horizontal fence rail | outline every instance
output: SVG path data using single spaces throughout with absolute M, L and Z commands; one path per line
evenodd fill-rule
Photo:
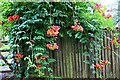
M 59 46 L 59 49 L 54 52 L 50 52 L 50 57 L 52 57 L 56 59 L 56 63 L 55 61 L 51 66 L 53 68 L 54 72 L 54 76 L 57 76 L 65 78 L 86 78 L 90 77 L 90 69 L 89 64 L 84 63 L 85 60 L 89 60 L 89 57 L 82 54 L 85 49 L 89 49 L 89 47 L 83 45 L 78 42 L 79 43 L 75 43 L 71 38 L 68 37 L 63 38 L 58 39 L 58 41 L 57 42 Z M 116 48 L 114 45 L 111 45 L 107 37 L 112 37 L 113 33 L 118 32 L 120 32 L 120 30 L 116 30 L 115 32 L 112 31 L 106 32 L 102 35 L 105 35 L 100 37 L 103 39 L 103 46 L 110 46 L 111 48 L 110 50 L 104 49 L 98 51 L 98 52 L 100 55 L 101 60 L 107 60 L 111 62 L 111 64 L 105 66 L 104 70 L 98 74 L 95 74 L 94 77 L 96 78 L 100 78 L 100 76 L 104 78 L 119 78 L 120 80 L 120 48 Z M 96 55 L 95 53 L 97 52 L 95 52 L 94 55 Z M 119 39 L 120 41 L 120 36 Z

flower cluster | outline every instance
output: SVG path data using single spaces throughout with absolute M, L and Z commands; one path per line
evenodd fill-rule
M 41 65 L 37 65 L 36 69 L 37 67 L 39 70 L 42 66 Z
M 110 14 L 105 13 L 105 7 L 101 4 L 96 4 L 95 6 L 96 10 L 100 13 L 102 13 L 102 16 L 106 18 L 112 18 L 112 15 Z
M 110 46 L 105 46 L 102 48 L 110 50 L 111 49 Z
M 58 49 L 58 47 L 57 43 L 55 43 L 52 45 L 53 44 L 48 44 L 46 45 L 48 49 L 53 50 Z
M 95 7 L 98 8 L 103 8 L 103 5 L 101 4 L 96 4 Z
M 47 56 L 40 56 L 40 58 L 37 57 L 39 56 L 35 56 L 35 58 L 37 66 L 34 66 L 38 69 L 39 69 L 43 66 L 40 64 L 39 65 L 39 60 L 38 59 L 42 60 L 46 60 Z
M 108 64 L 112 64 L 107 60 L 100 60 L 100 64 L 107 65 Z
M 48 57 L 44 56 L 41 56 L 40 59 L 42 60 L 44 60 Z
M 101 13 L 104 11 L 99 9 L 98 12 Z
M 84 30 L 82 26 L 76 25 L 75 26 L 71 26 L 72 29 L 76 31 L 83 31 Z
M 97 64 L 93 66 L 97 69 L 103 70 L 104 68 L 102 64 Z
M 23 58 L 23 55 L 19 53 L 18 53 L 14 55 L 15 57 L 16 62 L 19 62 L 20 59 Z
M 19 19 L 21 17 L 18 15 L 12 15 L 14 16 L 9 16 L 8 19 L 9 22 L 15 21 Z
M 108 60 L 100 60 L 100 63 L 93 66 L 95 67 L 95 68 L 100 70 L 103 71 L 104 69 L 104 65 L 111 64 Z
M 58 36 L 60 28 L 58 26 L 54 26 L 54 25 L 49 29 L 47 31 L 47 35 L 53 36 L 54 37 Z M 57 43 L 53 43 L 55 44 L 48 44 L 46 45 L 48 49 L 53 50 L 58 49 L 58 47 Z
M 46 56 L 41 56 L 40 59 L 42 60 L 44 60 L 48 57 Z M 38 56 L 35 56 L 35 59 L 38 60 Z
M 116 44 L 114 45 L 120 44 L 120 40 L 118 38 L 114 37 L 113 37 L 111 41 L 110 39 L 110 44 Z
M 59 33 L 60 28 L 58 26 L 54 26 L 54 25 L 49 29 L 47 30 L 47 34 L 54 37 L 55 35 L 56 37 Z
M 105 7 L 101 4 L 95 4 L 95 8 L 99 13 L 103 13 L 104 11 L 103 7 L 104 8 Z
M 112 18 L 112 16 L 113 15 L 109 14 L 102 13 L 102 16 L 106 18 Z
M 114 37 L 110 40 L 110 44 L 113 44 L 117 46 L 120 45 L 120 40 L 118 38 Z M 103 49 L 106 49 L 110 50 L 111 49 L 110 46 L 103 46 Z
M 19 58 L 23 58 L 23 55 L 19 53 L 15 54 L 14 56 Z

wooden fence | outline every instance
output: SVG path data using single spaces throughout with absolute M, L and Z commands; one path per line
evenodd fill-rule
M 52 52 L 50 53 L 50 57 L 52 57 L 56 59 L 56 62 L 55 62 L 51 65 L 54 71 L 54 76 L 59 76 L 65 78 L 86 78 L 90 77 L 90 69 L 89 64 L 85 64 L 83 61 L 87 59 L 87 60 L 91 59 L 87 56 L 85 56 L 82 54 L 83 52 L 86 48 L 89 49 L 89 47 L 87 47 L 79 43 L 76 44 L 76 43 L 72 41 L 73 40 L 68 37 L 64 37 L 66 38 L 62 38 L 58 39 L 58 42 L 57 42 L 59 46 L 59 49 L 54 52 Z M 111 45 L 107 37 L 103 36 L 101 37 L 103 40 L 103 46 L 110 46 L 111 48 L 111 50 L 103 49 L 98 51 L 98 52 L 100 55 L 101 60 L 107 60 L 111 62 L 111 64 L 110 65 L 106 65 L 104 71 L 94 75 L 95 78 L 99 78 L 99 76 L 106 78 L 119 78 L 120 80 L 120 48 L 117 48 L 113 45 Z M 115 32 L 109 31 L 111 32 L 106 32 L 102 35 L 105 35 L 109 37 L 112 37 L 112 34 Z M 116 31 L 120 33 L 120 30 L 118 30 Z M 96 55 L 95 52 L 94 55 Z M 120 40 L 120 37 L 119 38 Z M 114 53 L 115 52 L 117 53 Z

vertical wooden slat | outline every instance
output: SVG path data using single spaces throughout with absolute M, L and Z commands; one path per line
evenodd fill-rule
M 57 57 L 56 55 L 57 62 L 56 67 L 57 65 L 57 70 L 56 68 L 57 72 L 57 73 L 54 75 L 59 76 L 60 72 L 60 66 L 61 64 L 59 63 L 63 62 L 59 59 L 62 57 L 59 56 L 63 53 L 61 53 L 62 48 L 61 43 L 61 38 L 59 38 L 57 42 L 58 44 L 59 46 L 60 44 L 58 51 L 56 53 Z
M 52 53 L 53 52 L 49 50 L 49 54 L 48 54 L 50 58 L 53 58 Z M 52 62 L 49 67 L 53 69 L 54 72 L 53 64 Z M 48 73 L 47 72 L 47 74 L 48 74 Z M 54 76 L 54 73 L 53 74 Z
M 89 64 L 85 64 L 85 68 L 84 66 L 85 70 L 85 78 L 89 77 L 88 76 L 88 72 L 87 65 Z M 84 49 L 85 47 L 85 52 L 87 50 L 87 46 L 85 44 Z M 85 60 L 87 60 L 87 56 L 85 56 Z
M 81 55 L 82 55 L 82 53 L 80 53 L 78 49 L 81 49 L 81 46 L 80 43 L 78 42 L 77 46 L 76 46 L 76 52 L 78 59 L 77 61 L 78 63 L 77 64 L 78 64 L 78 68 L 77 68 L 77 75 L 79 79 L 81 77 L 80 71 L 81 71 L 81 64 L 82 62 L 81 62 Z M 79 47 L 79 48 L 78 47 Z M 78 49 L 77 48 L 78 48 Z
M 81 78 L 82 77 L 83 79 L 84 75 L 84 65 L 83 60 L 84 58 L 82 52 L 83 54 L 83 45 L 81 45 L 81 62 L 82 74 Z
M 107 46 L 107 38 L 106 40 L 107 33 L 104 33 L 105 37 L 104 38 L 104 46 Z M 107 73 L 106 75 L 107 71 L 107 66 L 104 66 L 104 71 L 103 69 L 104 73 L 104 77 L 107 77 Z M 107 55 L 105 55 L 109 53 L 107 53 L 107 49 L 105 49 L 104 52 L 104 60 L 107 60 Z
M 118 69 L 118 77 L 120 80 L 120 74 L 119 76 L 120 68 L 120 63 L 119 65 L 120 61 L 120 47 L 118 53 L 119 51 L 118 55 L 119 53 L 119 57 L 118 61 L 119 59 L 118 67 L 119 71 Z
M 114 68 L 115 66 L 115 72 L 114 75 L 115 73 L 115 78 L 117 78 L 117 63 L 118 65 L 117 57 L 119 56 L 115 55 L 115 59 L 114 57 L 115 61 L 114 64 L 115 62 Z M 117 53 L 118 55 L 117 51 L 117 48 L 115 48 L 116 55 Z
M 104 52 L 103 48 L 104 44 L 103 46 L 104 42 L 104 35 L 103 37 L 104 34 L 104 33 L 100 35 L 102 36 L 100 36 L 103 41 L 102 41 L 100 53 L 100 60 L 104 60 Z M 103 77 L 103 72 L 99 71 L 99 75 L 98 77 L 99 79 L 102 75 Z
M 109 66 L 107 65 L 105 65 L 106 69 L 105 68 L 106 72 L 105 75 L 106 73 L 106 76 L 105 78 L 107 78 L 109 77 Z M 104 60 L 109 60 L 109 53 L 107 53 L 111 50 L 107 49 L 106 50 L 105 57 L 107 58 Z M 108 41 L 107 37 L 110 36 L 108 34 L 110 33 L 106 32 L 106 38 L 105 36 L 106 42 L 105 43 L 107 47 L 108 45 Z
M 69 68 L 69 74 L 70 72 L 69 77 L 70 78 L 72 78 L 73 69 L 72 60 L 72 54 L 71 56 L 72 52 L 72 41 L 69 37 L 67 41 L 69 42 L 69 43 L 67 48 L 69 53 L 68 54 L 69 58 L 68 59 L 69 66 L 68 64 Z
M 60 48 L 61 52 L 60 50 L 61 54 L 60 52 L 58 55 L 60 62 L 59 61 L 60 65 L 58 65 L 59 67 L 59 72 L 60 70 L 59 75 L 59 76 L 63 77 L 65 76 L 63 76 L 64 72 L 63 70 L 64 70 L 63 66 L 62 66 L 64 61 L 62 60 L 64 59 L 62 55 L 63 55 L 63 45 L 62 47 L 63 43 L 62 44 L 63 39 L 61 37 L 60 40 Z
M 67 43 L 64 43 L 65 45 L 66 50 L 65 48 L 66 59 L 65 57 L 66 61 L 66 69 L 67 73 L 65 74 L 67 74 L 67 78 L 71 77 L 70 76 L 70 71 L 69 67 L 70 69 L 69 65 L 70 61 L 69 63 L 69 52 L 67 47 L 68 45 L 67 41 L 68 42 L 68 37 L 66 37 L 67 39 L 65 39 L 65 42 Z
M 80 72 L 80 77 L 78 78 L 82 78 L 82 46 L 79 42 L 78 46 L 79 48 L 78 52 L 79 54 L 79 58 L 80 68 L 79 66 Z
M 113 61 L 112 57 L 113 53 L 112 54 L 113 50 L 112 52 L 113 48 L 113 45 L 110 44 L 111 49 L 110 52 L 110 63 L 111 61 L 110 70 L 111 70 L 110 74 L 110 78 L 114 77 L 113 76 L 113 64 L 112 66 Z M 112 32 L 111 30 L 110 32 L 110 36 L 112 39 L 112 34 L 111 36 Z
M 85 61 L 85 57 L 86 56 L 82 55 L 82 63 L 83 75 L 82 77 L 85 78 L 86 74 L 85 73 L 85 63 L 83 63 L 84 59 Z M 82 49 L 83 50 L 82 53 L 84 52 L 84 48 L 85 46 L 83 44 Z
M 75 68 L 76 70 L 75 60 L 76 62 L 75 57 L 75 53 L 74 55 L 75 49 L 75 43 L 73 43 L 72 46 L 72 61 L 73 65 L 72 63 L 73 67 L 73 78 L 76 78 L 76 73 Z
M 79 78 L 78 69 L 79 68 L 78 65 L 79 62 L 77 61 L 79 60 L 78 55 L 76 52 L 77 46 L 77 44 L 75 44 L 75 48 L 74 52 L 75 58 L 75 63 L 76 69 L 75 70 L 76 74 L 76 78 Z
M 66 62 L 66 59 L 65 61 L 66 56 L 66 52 L 65 54 L 66 48 L 64 47 L 66 47 L 64 43 L 65 43 L 65 41 L 63 37 L 61 41 L 62 41 L 62 46 L 61 44 L 62 48 L 62 57 L 60 58 L 63 58 L 63 63 L 61 63 L 61 68 L 62 76 L 66 78 L 67 77 L 66 74 L 66 64 L 65 66 Z
M 116 56 L 116 78 L 120 78 L 118 77 L 119 75 L 119 68 L 118 63 L 119 65 L 119 57 L 120 59 L 119 55 L 120 57 L 119 52 L 119 47 L 118 49 L 117 47 L 116 52 L 119 56 Z M 120 30 L 117 30 L 118 33 Z M 119 36 L 118 39 L 120 40 Z
M 118 57 L 119 56 L 115 55 L 115 59 L 116 63 L 115 61 L 116 66 L 115 64 L 116 69 L 115 67 L 116 71 L 116 76 L 115 76 L 117 79 L 118 71 L 118 65 L 117 67 L 118 63 Z M 120 53 L 118 51 L 118 49 L 119 49 L 118 46 L 115 50 L 116 54 Z M 118 30 L 115 31 L 118 32 Z M 117 38 L 118 38 L 118 37 L 117 36 Z
M 95 78 L 99 78 L 98 70 L 96 70 Z M 100 55 L 99 50 L 97 55 L 96 53 L 96 58 L 98 55 L 99 53 Z M 97 64 L 99 62 L 97 61 L 94 63 Z
M 78 55 L 78 72 L 77 70 L 78 78 L 82 77 L 81 76 L 81 68 L 82 70 L 81 66 L 81 62 L 82 64 L 81 59 L 81 54 L 83 53 L 80 52 L 81 48 L 81 46 L 79 42 L 78 42 L 76 50 L 76 54 Z M 78 48 L 78 49 L 77 50 L 77 48 Z
M 98 52 L 95 48 L 98 46 L 94 45 L 94 56 L 95 54 L 94 58 L 97 58 Z M 98 70 L 96 70 L 96 72 L 97 74 L 94 75 L 96 79 L 97 76 L 99 76 L 98 74 Z M 98 63 L 98 60 L 97 60 L 93 63 L 96 64 Z M 95 40 L 97 41 L 96 38 Z
M 116 66 L 115 64 L 116 70 L 116 78 L 118 78 L 118 73 L 119 75 L 118 70 L 119 72 L 118 68 L 118 64 L 119 64 L 118 60 L 118 56 L 117 55 L 115 59 L 116 63 L 115 61 Z M 118 51 L 118 47 L 115 52 L 116 52 L 116 54 L 120 53 Z
M 119 76 L 120 70 L 120 63 L 119 65 L 120 61 L 120 48 L 119 46 L 118 53 L 119 57 L 118 58 L 118 62 L 119 60 L 117 67 L 118 65 L 118 79 L 120 79 L 120 74 Z M 120 34 L 119 36 L 119 41 L 120 39 Z M 120 32 L 120 29 L 117 31 Z
M 119 57 L 116 59 L 118 60 L 117 67 L 118 71 L 117 69 L 117 78 L 120 79 L 119 74 L 120 70 L 119 72 L 119 68 L 120 58 L 120 49 L 119 47 L 118 52 Z
M 72 57 L 72 61 L 73 65 L 72 63 L 73 67 L 73 78 L 76 78 L 76 74 L 75 67 L 76 69 L 75 60 L 75 52 L 74 54 L 75 50 L 75 43 L 73 43 L 72 46 L 72 55 L 71 53 Z
M 115 63 L 115 53 L 114 55 L 113 51 L 115 51 L 115 47 L 116 46 L 112 45 L 112 65 L 113 72 L 112 73 L 112 77 L 115 78 L 115 65 L 114 67 Z M 113 33 L 112 31 L 111 35 Z
M 75 46 L 76 48 L 75 48 L 75 55 L 76 55 L 76 73 L 77 73 L 77 78 L 79 78 L 80 77 L 79 70 L 80 67 L 79 66 L 80 66 L 80 61 L 79 60 L 81 60 L 79 58 L 81 58 L 79 57 L 78 49 L 80 49 L 78 48 L 79 44 L 76 44 L 76 46 Z M 78 49 L 77 48 L 78 48 Z
M 105 48 L 104 50 L 102 46 L 102 54 L 101 52 L 102 56 L 102 60 L 105 60 Z M 103 37 L 103 46 L 105 46 L 105 40 L 106 42 L 104 35 Z M 102 75 L 103 76 L 105 77 L 105 70 L 103 70 Z M 105 33 L 102 34 L 105 35 Z
M 57 65 L 58 62 L 57 61 L 58 61 L 57 56 L 57 51 L 56 50 L 52 52 L 53 57 L 52 55 L 52 57 L 57 60 L 54 62 L 54 64 L 57 64 L 55 65 L 53 65 L 54 73 L 54 75 L 57 75 Z
M 108 74 L 107 78 L 110 78 L 111 76 L 111 65 L 110 64 L 106 66 L 108 66 L 107 70 L 108 69 L 107 75 Z M 111 61 L 111 56 L 110 58 L 111 54 L 110 52 L 111 50 L 108 50 L 107 57 L 108 55 L 108 61 L 112 62 Z M 110 40 L 107 40 L 107 43 L 109 47 L 110 45 Z M 109 31 L 107 37 L 111 37 L 111 35 Z M 111 49 L 111 47 L 109 48 Z
M 117 74 L 116 67 L 117 62 L 116 59 L 117 57 L 114 53 L 114 60 L 113 64 L 114 62 L 113 68 L 114 66 L 114 78 L 116 78 L 116 72 Z M 116 51 L 118 49 L 116 47 L 118 46 L 114 45 L 114 51 L 117 55 Z M 116 31 L 116 30 L 112 33 L 114 34 Z
M 118 65 L 117 63 L 118 68 L 118 72 L 116 73 L 119 75 L 117 75 L 119 80 L 120 78 L 119 74 L 120 70 L 120 66 L 119 68 L 120 64 L 119 65 L 120 61 L 120 47 L 118 50 L 118 56 L 119 54 L 118 61 Z
M 57 68 L 56 71 L 55 75 L 58 76 L 62 76 L 63 77 L 61 73 L 63 71 L 60 71 L 64 69 L 60 69 L 63 67 L 61 66 L 63 61 L 61 60 L 63 59 L 61 55 L 62 55 L 62 45 L 61 47 L 62 43 L 62 41 L 61 43 L 62 39 L 60 37 L 57 42 L 59 46 L 59 49 L 56 51 L 55 55 L 56 53 L 56 60 L 57 64 L 52 64 L 55 65 L 56 65 Z

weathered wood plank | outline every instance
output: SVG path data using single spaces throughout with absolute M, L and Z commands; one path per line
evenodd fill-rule
M 58 76 L 66 77 L 66 68 L 65 63 L 66 65 L 65 61 L 66 63 L 65 58 L 66 58 L 65 55 L 67 53 L 63 52 L 65 51 L 64 41 L 62 37 L 61 40 L 61 45 L 62 47 L 61 48 L 62 52 L 61 50 L 62 54 L 60 54 L 60 65 L 61 69 L 60 67 L 61 75 Z

